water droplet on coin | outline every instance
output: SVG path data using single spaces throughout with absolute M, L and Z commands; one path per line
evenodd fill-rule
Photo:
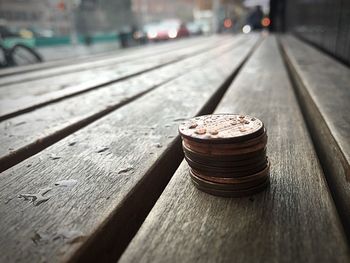
M 218 131 L 216 130 L 211 130 L 208 132 L 212 135 L 217 135 L 218 133 Z
M 194 132 L 197 134 L 201 135 L 206 133 L 206 129 L 204 128 L 199 128 Z
M 192 129 L 197 127 L 199 125 L 196 123 L 191 123 L 189 127 L 189 129 Z

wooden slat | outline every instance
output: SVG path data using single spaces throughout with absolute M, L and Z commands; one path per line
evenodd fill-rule
M 221 56 L 209 61 L 201 67 L 149 93 L 138 100 L 119 109 L 30 158 L 2 173 L 0 177 L 0 200 L 7 200 L 0 203 L 0 251 L 0 261 L 33 262 L 42 261 L 79 261 L 105 262 L 119 255 L 135 232 L 182 159 L 179 140 L 176 136 L 177 126 L 182 119 L 212 110 L 228 84 L 258 39 L 252 35 L 250 41 Z M 48 194 L 52 197 L 47 201 L 35 206 L 30 202 L 17 198 L 18 194 L 37 193 L 41 188 L 52 187 Z M 54 186 L 56 182 L 63 179 L 77 179 L 75 186 L 67 187 Z
M 250 38 L 247 37 L 243 38 L 235 38 L 229 43 L 204 53 L 199 54 L 169 65 L 118 83 L 114 84 L 77 96 L 47 106 L 26 114 L 23 114 L 4 122 L 0 122 L 0 143 L 2 147 L 0 150 L 0 172 L 45 148 L 64 137 L 132 100 L 161 85 L 188 72 L 195 67 L 201 66 L 209 60 L 222 55 L 234 48 L 247 42 Z
M 35 80 L 25 83 L 7 86 L 4 88 L 0 89 L 0 120 L 4 120 L 17 115 L 34 109 L 61 99 L 79 94 L 109 84 L 158 68 L 208 50 L 215 47 L 212 43 L 201 48 L 191 47 L 168 54 L 153 56 L 152 60 L 136 61 L 107 67 L 94 70 L 92 69 L 84 72 L 67 74 L 60 76 L 56 76 L 43 79 Z
M 141 49 L 137 51 L 133 54 L 130 54 L 125 56 L 121 55 L 117 55 L 93 61 L 70 65 L 66 65 L 63 67 L 54 68 L 32 72 L 26 73 L 19 75 L 4 77 L 0 79 L 0 87 L 8 86 L 14 84 L 36 80 L 45 79 L 51 77 L 57 76 L 61 76 L 64 74 L 78 73 L 78 72 L 82 73 L 89 70 L 94 69 L 94 70 L 99 69 L 109 68 L 116 65 L 125 64 L 125 62 L 137 61 L 139 62 L 147 59 L 155 59 L 161 55 L 170 54 L 176 51 L 185 50 L 189 50 L 192 45 L 181 45 L 178 47 L 174 46 L 172 50 L 167 48 L 162 51 L 156 48 L 150 52 L 146 52 L 150 50 L 148 48 L 144 51 Z M 207 47 L 211 44 L 215 43 L 214 39 L 210 40 L 212 41 L 198 43 L 192 46 L 197 46 L 197 50 L 201 47 Z
M 248 113 L 263 120 L 268 131 L 268 154 L 271 165 L 270 185 L 264 192 L 245 198 L 223 198 L 212 196 L 197 190 L 190 181 L 187 164 L 183 162 L 164 191 L 137 234 L 121 258 L 120 262 L 298 262 L 349 262 L 349 252 L 345 237 L 314 150 L 284 66 L 274 37 L 269 37 L 253 55 L 236 79 L 217 108 L 216 113 Z
M 100 54 L 90 55 L 86 57 L 78 57 L 48 62 L 41 63 L 19 67 L 4 69 L 0 70 L 0 77 L 2 78 L 1 85 L 5 82 L 20 82 L 29 78 L 31 79 L 51 76 L 56 75 L 75 70 L 76 71 L 80 68 L 85 68 L 89 65 L 95 67 L 94 62 L 107 62 L 112 60 L 123 61 L 128 61 L 142 57 L 149 56 L 157 54 L 164 53 L 189 46 L 212 41 L 212 39 L 216 39 L 216 37 L 209 38 L 199 37 L 201 38 L 190 39 L 177 42 L 163 43 L 165 44 L 144 46 L 123 50 L 111 51 Z M 40 70 L 40 73 L 34 73 L 27 74 L 30 72 L 37 71 Z M 4 77 L 16 75 L 16 77 L 4 78 Z
M 350 237 L 350 125 L 350 69 L 317 50 L 295 38 L 289 36 L 282 39 L 283 46 L 288 64 L 293 78 L 296 84 L 296 90 L 309 126 L 329 183 L 349 237 Z

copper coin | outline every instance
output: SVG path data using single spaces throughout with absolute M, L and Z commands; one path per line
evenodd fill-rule
M 190 149 L 194 152 L 202 154 L 217 155 L 236 155 L 245 154 L 253 152 L 258 151 L 266 147 L 267 141 L 267 136 L 264 136 L 260 141 L 256 141 L 256 143 L 252 145 L 248 145 L 239 147 L 235 147 L 237 146 L 233 144 L 208 144 L 192 143 L 185 139 L 183 139 L 183 144 L 186 148 Z
M 203 149 L 221 149 L 222 151 L 231 150 L 238 150 L 242 149 L 255 147 L 257 145 L 262 144 L 266 144 L 267 142 L 267 136 L 266 131 L 264 128 L 262 133 L 256 137 L 243 141 L 237 142 L 232 142 L 216 144 L 206 143 L 194 141 L 184 138 L 183 139 L 184 144 L 189 148 L 193 148 L 194 151 L 196 151 L 196 148 Z M 202 150 L 198 151 L 198 152 L 202 152 L 204 150 L 200 151 Z
M 241 177 L 216 177 L 206 176 L 196 172 L 195 170 L 191 169 L 190 168 L 190 173 L 206 181 L 215 183 L 224 184 L 238 184 L 246 182 L 253 182 L 257 180 L 259 180 L 268 176 L 270 167 L 269 162 L 266 167 L 262 170 L 250 175 Z
M 262 161 L 253 165 L 248 165 L 232 167 L 216 167 L 205 165 L 201 165 L 195 162 L 194 162 L 186 156 L 185 157 L 185 158 L 187 162 L 192 169 L 197 171 L 202 174 L 215 177 L 239 177 L 256 173 L 266 168 L 267 164 L 268 163 L 266 158 Z
M 253 174 L 257 173 L 263 170 L 268 166 L 268 162 L 267 162 L 262 165 L 258 167 L 250 168 L 252 169 L 240 170 L 233 170 L 225 172 L 216 170 L 217 171 L 211 170 L 206 170 L 196 169 L 192 167 L 190 168 L 195 172 L 204 176 L 210 177 L 227 178 L 237 178 L 249 176 Z
M 262 151 L 255 155 L 249 156 L 248 157 L 250 158 L 231 159 L 227 160 L 219 157 L 214 158 L 206 157 L 201 156 L 192 154 L 184 149 L 185 156 L 191 160 L 199 165 L 206 165 L 212 167 L 223 167 L 221 168 L 230 167 L 234 167 L 250 165 L 254 166 L 256 163 L 260 163 L 264 161 L 266 161 L 266 151 Z
M 214 189 L 203 186 L 199 184 L 191 178 L 192 179 L 192 183 L 200 190 L 209 194 L 217 196 L 226 197 L 231 197 L 235 198 L 249 196 L 255 194 L 256 194 L 262 191 L 269 185 L 269 180 L 267 176 L 267 179 L 262 183 L 261 184 L 249 189 L 232 191 L 233 190 L 224 190 Z
M 206 115 L 193 118 L 182 123 L 179 127 L 179 132 L 181 136 L 189 140 L 206 143 L 218 143 L 237 142 L 256 137 L 263 132 L 264 128 L 263 122 L 254 117 L 248 115 L 232 114 L 215 114 L 211 115 Z
M 257 179 L 253 181 L 236 183 L 234 184 L 223 184 L 210 182 L 193 174 L 191 174 L 191 179 L 197 183 L 199 185 L 203 187 L 212 189 L 230 191 L 240 191 L 253 188 L 261 184 L 267 180 L 269 176 L 265 176 Z
M 183 142 L 183 149 L 185 154 L 191 156 L 195 156 L 195 157 L 191 159 L 195 159 L 196 157 L 200 158 L 204 160 L 210 160 L 227 161 L 231 161 L 249 159 L 254 157 L 259 156 L 266 152 L 266 147 L 259 149 L 255 151 L 239 153 L 231 154 L 233 153 L 222 155 L 213 155 L 206 153 L 201 153 L 195 152 L 191 149 L 189 149 Z

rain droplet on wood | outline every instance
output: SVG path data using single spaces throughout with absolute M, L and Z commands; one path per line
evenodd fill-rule
M 17 123 L 12 126 L 18 126 L 22 125 L 26 123 L 27 122 L 24 121 Z
M 108 147 L 105 147 L 101 148 L 101 149 L 97 151 L 97 153 L 101 153 L 106 151 L 110 148 Z
M 61 157 L 54 154 L 51 154 L 49 158 L 52 160 L 56 160 L 61 158 Z
M 125 168 L 121 170 L 118 171 L 118 174 L 126 173 L 133 170 L 133 167 L 129 167 Z
M 76 183 L 77 184 L 78 181 L 74 179 L 66 179 L 68 180 L 63 180 L 55 182 L 55 186 L 69 187 L 73 187 Z
M 60 230 L 59 230 L 54 238 L 55 239 L 59 239 L 61 238 L 67 240 L 67 242 L 71 244 L 82 241 L 85 237 L 85 236 L 81 231 L 77 230 L 74 230 L 62 229 Z
M 24 200 L 28 200 L 32 201 L 32 203 L 36 206 L 40 205 L 41 203 L 45 202 L 50 199 L 51 196 L 44 196 L 46 193 L 52 190 L 52 188 L 47 188 L 39 190 L 39 192 L 35 194 L 21 194 L 17 197 L 22 198 L 24 198 Z

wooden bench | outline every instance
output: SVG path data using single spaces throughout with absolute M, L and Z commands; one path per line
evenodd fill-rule
M 348 236 L 350 236 L 350 129 L 350 72 L 349 68 L 339 63 L 332 58 L 292 37 L 289 36 L 282 39 L 283 49 L 285 53 L 288 66 L 293 77 L 297 94 L 313 139 L 325 172 L 331 190 L 344 224 Z
M 323 76 L 335 89 L 344 84 L 332 99 L 338 110 L 328 111 L 324 100 L 302 95 L 303 91 L 316 89 L 319 82 L 314 70 L 306 71 L 300 57 L 323 70 L 324 55 L 292 37 L 263 36 L 251 34 L 231 37 L 218 37 L 195 39 L 165 44 L 121 56 L 107 57 L 103 56 L 71 65 L 57 65 L 44 69 L 39 67 L 20 73 L 5 74 L 0 81 L 0 142 L 3 146 L 0 151 L 0 252 L 0 262 L 78 261 L 83 262 L 173 262 L 348 262 L 350 258 L 345 226 L 348 222 L 337 214 L 346 211 L 348 188 L 328 187 L 325 177 L 341 184 L 344 180 L 344 174 L 333 171 L 330 164 L 344 161 L 338 156 L 349 154 L 347 143 L 348 119 L 330 122 L 336 111 L 349 109 L 346 103 L 336 103 L 339 95 L 346 102 L 346 85 L 348 69 L 328 58 L 344 82 L 337 82 L 335 76 L 325 70 Z M 246 198 L 231 199 L 215 197 L 198 191 L 189 180 L 188 167 L 183 158 L 177 126 L 185 118 L 215 112 L 249 113 L 263 119 L 268 131 L 268 154 L 271 164 L 271 185 L 262 193 Z M 330 126 L 326 135 L 318 133 L 318 124 Z M 317 117 L 306 105 L 309 101 L 318 111 Z M 301 52 L 316 52 L 311 61 Z M 338 154 L 323 157 L 331 147 Z M 317 139 L 329 142 L 316 148 Z M 332 196 L 339 194 L 338 198 L 333 201 Z

